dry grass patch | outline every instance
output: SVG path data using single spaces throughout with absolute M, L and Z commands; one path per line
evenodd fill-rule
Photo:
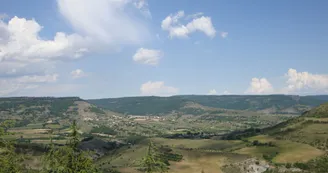
M 265 155 L 278 152 L 278 154 L 274 157 L 272 161 L 276 163 L 285 163 L 306 162 L 317 157 L 323 155 L 325 152 L 309 145 L 307 144 L 300 143 L 294 142 L 287 140 L 277 140 L 269 136 L 263 135 L 253 137 L 249 138 L 249 141 L 253 141 L 257 140 L 262 143 L 272 142 L 275 146 L 258 146 L 246 147 L 236 151 L 234 152 L 241 154 L 246 154 L 260 158 L 262 158 L 264 154 Z
M 289 141 L 285 141 L 281 140 L 282 141 L 277 141 L 277 144 L 280 149 L 280 153 L 273 159 L 274 162 L 281 163 L 289 163 L 302 162 L 306 162 L 312 159 L 320 156 L 324 154 L 325 152 L 323 151 L 306 144 L 303 144 Z

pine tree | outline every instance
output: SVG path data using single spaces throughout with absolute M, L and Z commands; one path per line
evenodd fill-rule
M 73 121 L 71 128 L 71 135 L 70 133 L 69 138 L 67 145 L 63 147 L 56 147 L 51 140 L 51 143 L 49 147 L 49 150 L 43 160 L 44 162 L 44 167 L 43 172 L 48 173 L 97 173 L 101 172 L 94 167 L 93 161 L 90 155 L 86 152 L 82 151 L 78 148 L 80 141 L 79 131 L 78 133 L 76 121 Z
M 142 165 L 144 167 L 145 171 L 145 173 L 152 173 L 159 172 L 164 173 L 162 172 L 167 172 L 168 168 L 168 166 L 163 162 L 161 153 L 160 153 L 156 147 L 152 142 L 151 139 L 149 142 L 146 156 L 143 158 Z
M 0 124 L 0 173 L 20 173 L 23 171 L 24 167 L 21 165 L 22 157 L 15 152 L 15 149 L 14 144 L 12 141 L 6 140 L 2 137 L 5 135 L 8 135 L 9 133 L 7 131 L 9 128 L 14 126 L 15 122 L 16 121 L 11 120 L 7 120 L 1 123 Z

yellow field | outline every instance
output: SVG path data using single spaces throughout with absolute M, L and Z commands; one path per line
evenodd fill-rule
M 171 165 L 169 173 L 201 173 L 202 169 L 204 172 L 215 173 L 222 173 L 221 169 L 220 168 L 227 162 L 227 158 L 223 156 L 216 153 L 207 153 L 201 152 L 203 153 L 189 152 L 183 152 L 184 159 L 180 162 L 172 162 Z
M 234 141 L 221 140 L 201 139 L 194 139 L 196 140 L 190 139 L 168 139 L 160 138 L 156 138 L 152 140 L 154 141 L 154 142 L 161 145 L 167 145 L 174 148 L 181 148 L 179 147 L 186 148 L 193 148 L 211 150 L 222 150 L 227 148 L 231 148 L 234 146 L 239 145 L 243 143 L 244 142 L 236 140 Z
M 50 140 L 44 140 L 34 139 L 36 140 L 31 140 L 32 143 L 45 144 L 49 144 L 50 142 Z M 53 143 L 58 144 L 66 144 L 67 142 L 67 140 L 53 140 L 52 139 Z
M 36 134 L 47 133 L 51 130 L 49 129 L 11 129 L 7 131 L 10 132 L 21 134 Z
M 273 162 L 282 163 L 289 163 L 302 162 L 306 162 L 316 157 L 323 155 L 325 152 L 323 151 L 306 144 L 303 144 L 294 142 L 286 141 L 277 141 L 277 144 L 280 149 L 280 153 L 273 159 Z

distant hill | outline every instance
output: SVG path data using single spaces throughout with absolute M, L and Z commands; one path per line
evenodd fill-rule
M 262 113 L 281 114 L 300 114 L 308 110 L 325 102 L 328 102 L 328 96 L 323 95 L 319 96 L 308 96 L 286 95 L 223 95 L 219 96 L 207 95 L 180 95 L 182 96 L 160 97 L 151 96 L 147 97 L 132 97 L 116 98 L 98 99 L 86 100 L 90 103 L 106 109 L 121 113 L 139 115 L 161 115 L 170 113 L 174 111 L 178 111 L 185 107 L 187 104 L 194 103 L 208 107 L 226 109 L 238 110 L 257 111 Z
M 86 120 L 91 120 L 96 119 L 101 116 L 116 113 L 105 112 L 101 109 L 94 105 L 88 103 L 81 99 L 77 97 L 64 97 L 60 98 L 50 97 L 12 97 L 10 98 L 0 98 L 0 120 L 10 119 L 14 119 L 17 121 L 16 125 L 21 127 L 33 123 L 44 123 L 48 121 L 63 121 L 68 122 L 73 120 L 71 119 Z

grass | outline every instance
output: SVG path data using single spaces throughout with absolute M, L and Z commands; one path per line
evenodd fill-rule
M 259 158 L 263 158 L 263 155 L 271 155 L 277 153 L 275 152 L 279 152 L 279 148 L 275 147 L 259 146 L 255 146 L 251 147 L 246 147 L 236 151 L 236 153 L 242 154 L 246 154 Z
M 49 144 L 50 142 L 50 140 L 43 140 L 39 139 L 35 139 L 30 141 L 32 142 L 30 143 L 45 144 Z M 53 140 L 52 139 L 53 143 L 58 144 L 66 144 L 67 142 L 67 140 Z
M 244 142 L 238 140 L 232 141 L 215 140 L 207 139 L 170 139 L 160 138 L 156 138 L 155 137 L 154 142 L 162 145 L 167 145 L 174 148 L 191 148 L 195 149 L 212 150 L 222 150 L 236 146 L 240 145 Z
M 312 159 L 322 155 L 326 152 L 323 151 L 306 144 L 303 144 L 289 141 L 281 140 L 282 141 L 277 141 L 277 144 L 279 148 L 280 153 L 273 159 L 273 162 L 280 163 L 289 163 L 302 162 L 306 162 Z
M 243 142 L 240 141 L 230 141 L 208 140 L 200 140 L 180 139 L 182 140 L 174 139 L 156 138 L 152 141 L 158 145 L 168 145 L 173 149 L 175 153 L 182 154 L 183 156 L 183 160 L 179 162 L 171 162 L 170 169 L 169 173 L 200 173 L 203 169 L 204 172 L 217 173 L 221 173 L 220 167 L 228 163 L 240 161 L 249 157 L 241 154 L 227 153 L 222 151 L 222 149 L 227 149 L 227 147 L 232 147 Z M 133 146 L 129 148 L 123 148 L 118 150 L 115 154 L 111 154 L 111 156 L 106 156 L 100 159 L 98 163 L 110 162 L 110 164 L 115 166 L 123 173 L 135 173 L 142 158 L 146 154 L 147 148 L 147 139 L 139 144 Z M 188 150 L 180 149 L 179 147 L 183 146 L 187 148 L 201 148 L 204 150 Z M 108 165 L 102 166 L 107 167 Z
M 271 137 L 264 135 L 259 135 L 261 136 L 257 136 L 249 138 L 248 140 L 252 142 L 252 141 L 257 140 L 262 143 L 271 142 L 275 145 L 274 147 L 264 146 L 256 146 L 246 147 L 236 151 L 236 153 L 243 154 L 248 154 L 255 157 L 262 158 L 263 155 L 273 154 L 277 152 L 279 153 L 272 159 L 272 162 L 277 163 L 285 163 L 306 162 L 317 157 L 323 155 L 325 152 L 309 145 L 307 144 L 299 143 L 286 140 L 277 140 Z
M 45 128 L 55 129 L 59 129 L 63 127 L 59 124 L 49 124 L 45 126 L 47 127 Z
M 28 124 L 26 128 L 34 129 L 38 129 L 43 128 L 43 123 L 37 123 L 35 124 Z
M 187 151 L 185 151 L 181 154 L 183 154 L 184 158 L 181 162 L 177 162 L 171 163 L 171 168 L 169 172 L 174 173 L 201 173 L 202 171 L 212 173 L 222 173 L 221 169 L 219 168 L 222 167 L 227 162 L 227 158 L 222 155 L 218 153 L 211 153 L 192 151 L 193 152 Z

